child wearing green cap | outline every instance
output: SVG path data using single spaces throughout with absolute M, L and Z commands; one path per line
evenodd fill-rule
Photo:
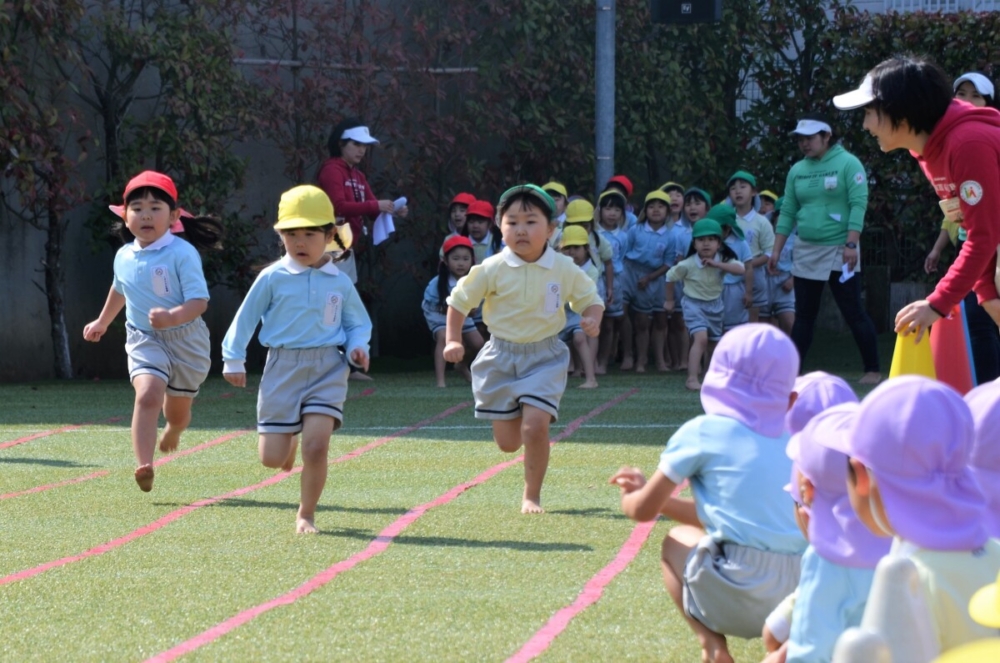
M 688 360 L 688 375 L 685 385 L 688 390 L 699 391 L 702 385 L 699 380 L 702 360 L 707 354 L 709 362 L 715 343 L 722 337 L 724 308 L 722 298 L 724 273 L 742 275 L 746 269 L 730 248 L 722 241 L 722 228 L 716 220 L 707 218 L 696 223 L 692 230 L 692 242 L 687 257 L 678 263 L 667 272 L 665 310 L 671 312 L 675 309 L 674 286 L 676 282 L 684 282 L 684 297 L 682 304 L 685 323 L 692 340 Z
M 774 246 L 775 237 L 773 228 L 767 218 L 760 214 L 761 200 L 757 192 L 756 178 L 748 172 L 740 170 L 733 174 L 728 181 L 729 200 L 736 211 L 736 219 L 743 231 L 751 250 L 752 275 L 747 276 L 746 304 L 751 322 L 757 322 L 768 310 L 767 263 Z
M 512 454 L 523 446 L 525 482 L 521 507 L 522 513 L 542 513 L 541 490 L 549 459 L 549 426 L 558 416 L 559 403 L 566 387 L 569 350 L 558 337 L 566 322 L 564 304 L 568 302 L 572 310 L 581 314 L 580 327 L 589 337 L 598 335 L 604 306 L 593 281 L 572 260 L 551 248 L 547 243 L 555 228 L 555 203 L 546 192 L 534 184 L 515 185 L 501 196 L 498 207 L 505 249 L 471 268 L 469 274 L 458 282 L 448 299 L 445 359 L 450 362 L 461 362 L 465 352 L 461 332 L 465 316 L 482 301 L 482 316 L 492 336 L 471 366 L 476 418 L 492 420 L 493 438 L 501 450 Z

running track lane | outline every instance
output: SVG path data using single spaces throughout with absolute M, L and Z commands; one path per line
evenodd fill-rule
M 38 439 L 95 425 L 94 423 L 88 422 L 80 424 L 66 426 L 59 428 L 36 433 L 10 441 L 0 443 L 0 449 L 3 449 L 19 445 L 33 440 Z M 107 419 L 99 423 L 114 423 L 122 420 L 124 417 L 118 416 Z
M 253 430 L 246 429 L 225 435 L 200 445 L 171 454 L 153 462 L 153 466 L 158 467 L 184 456 L 218 445 L 240 436 L 254 432 Z M 0 500 L 46 491 L 51 489 L 83 482 L 103 477 L 109 474 L 109 471 L 103 470 L 87 475 L 64 481 L 40 486 L 17 492 L 0 494 Z M 375 393 L 375 388 L 369 388 L 353 396 L 349 396 L 346 400 L 354 400 L 366 397 Z M 75 429 L 88 424 L 84 424 L 54 431 L 47 431 L 46 435 Z M 218 398 L 226 398 L 231 397 L 233 393 L 223 393 Z M 107 420 L 111 422 L 121 420 L 123 417 L 117 417 Z M 27 438 L 22 441 L 29 441 Z
M 325 569 L 296 588 L 276 598 L 243 611 L 174 647 L 151 657 L 144 663 L 166 663 L 196 650 L 277 607 L 291 604 L 329 583 L 342 573 L 350 570 L 359 564 L 384 552 L 398 535 L 429 510 L 450 502 L 469 489 L 483 483 L 500 472 L 522 461 L 525 456 L 521 455 L 514 459 L 495 465 L 468 482 L 458 485 L 431 501 L 413 508 L 380 532 L 365 549 Z M 623 401 L 636 393 L 639 389 L 635 388 L 606 402 L 570 423 L 560 434 L 552 438 L 550 445 L 562 440 L 569 436 L 588 420 Z
M 537 631 L 519 651 L 507 659 L 506 663 L 527 663 L 543 653 L 564 630 L 575 617 L 600 599 L 606 586 L 621 572 L 625 569 L 638 554 L 649 536 L 657 521 L 655 520 L 637 524 L 615 558 L 588 581 L 575 601 L 556 612 L 542 628 Z M 671 497 L 677 497 L 687 484 L 686 481 L 675 488 Z
M 56 568 L 102 554 L 123 546 L 134 540 L 158 530 L 193 511 L 229 499 L 241 496 L 257 490 L 280 482 L 303 470 L 300 466 L 289 472 L 280 472 L 261 482 L 218 496 L 197 501 L 170 513 L 155 521 L 133 531 L 126 535 L 76 555 L 65 557 L 0 578 L 0 586 L 26 579 Z M 331 461 L 330 464 L 345 462 L 400 437 L 470 406 L 472 402 L 465 402 L 451 407 L 440 413 L 352 451 Z

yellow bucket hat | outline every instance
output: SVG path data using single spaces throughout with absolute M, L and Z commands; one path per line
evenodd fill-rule
M 654 190 L 647 194 L 644 201 L 644 206 L 649 204 L 651 201 L 656 200 L 663 202 L 669 206 L 671 203 L 670 195 L 666 192 L 661 190 Z
M 278 207 L 278 220 L 274 227 L 277 230 L 300 228 L 318 228 L 335 222 L 334 206 L 325 192 L 321 189 L 312 185 L 299 185 L 285 192 L 281 196 Z
M 763 190 L 758 195 L 762 198 L 769 198 L 772 202 L 776 202 L 779 196 L 773 192 L 769 190 Z
M 571 246 L 589 246 L 589 236 L 586 230 L 582 227 L 574 225 L 570 225 L 565 227 L 562 233 L 560 244 L 560 248 Z
M 934 660 L 932 663 L 982 663 L 988 661 L 1000 661 L 1000 638 L 990 638 L 972 642 L 949 650 Z
M 564 198 L 568 198 L 568 191 L 565 186 L 561 183 L 556 181 L 551 181 L 541 187 L 545 191 L 550 193 L 554 192 L 564 197 Z
M 566 216 L 565 224 L 593 222 L 594 218 L 594 208 L 592 204 L 586 200 L 582 199 L 577 199 L 568 204 L 565 212 Z

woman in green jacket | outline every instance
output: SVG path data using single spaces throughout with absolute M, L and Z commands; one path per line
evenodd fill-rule
M 860 161 L 838 144 L 829 121 L 820 114 L 809 113 L 801 117 L 793 133 L 805 158 L 793 165 L 786 180 L 785 197 L 776 229 L 776 238 L 769 264 L 770 271 L 775 271 L 778 257 L 789 235 L 797 228 L 798 237 L 793 255 L 793 268 L 796 314 L 792 337 L 803 362 L 811 344 L 824 285 L 829 284 L 834 299 L 853 335 L 864 364 L 863 384 L 875 384 L 881 380 L 876 331 L 873 322 L 862 306 L 860 268 L 858 243 L 861 235 L 868 198 L 867 177 Z

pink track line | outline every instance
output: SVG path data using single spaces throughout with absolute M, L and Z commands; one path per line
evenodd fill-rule
M 289 472 L 280 472 L 263 481 L 225 494 L 191 503 L 123 536 L 76 555 L 66 557 L 18 572 L 0 578 L 0 586 L 26 579 L 53 569 L 105 553 L 120 547 L 136 539 L 156 531 L 197 509 L 246 494 L 282 481 L 303 470 L 300 466 Z M 439 414 L 393 433 L 331 461 L 331 464 L 344 462 L 408 433 L 446 417 L 464 408 L 469 407 L 472 403 L 466 402 L 449 408 Z
M 98 478 L 108 475 L 110 471 L 102 470 L 87 475 L 55 483 L 38 486 L 30 489 L 12 493 L 0 494 L 0 500 L 7 499 L 44 491 L 63 486 L 70 485 Z
M 40 432 L 10 441 L 0 443 L 0 449 L 12 447 L 34 440 L 62 433 L 80 429 L 87 426 L 96 425 L 87 421 L 87 423 L 66 426 L 56 429 Z M 119 416 L 106 419 L 103 423 L 114 423 L 124 418 Z
M 519 651 L 507 659 L 506 663 L 525 663 L 532 660 L 544 652 L 569 624 L 571 620 L 600 599 L 606 586 L 633 561 L 648 538 L 657 521 L 656 520 L 637 524 L 615 558 L 588 581 L 574 602 L 556 612 L 542 628 L 537 631 Z M 686 481 L 675 488 L 671 497 L 676 497 L 686 485 Z
M 381 531 L 365 549 L 325 569 L 296 588 L 271 600 L 243 611 L 172 648 L 147 659 L 145 663 L 166 663 L 210 643 L 261 615 L 280 606 L 289 605 L 329 583 L 342 573 L 350 570 L 359 564 L 384 552 L 398 535 L 427 511 L 450 502 L 467 490 L 486 481 L 502 471 L 522 461 L 523 455 L 514 459 L 495 465 L 471 480 L 455 487 L 431 501 L 413 508 Z M 594 409 L 570 423 L 567 427 L 551 440 L 552 445 L 572 434 L 585 422 L 633 395 L 639 389 L 632 389 Z

